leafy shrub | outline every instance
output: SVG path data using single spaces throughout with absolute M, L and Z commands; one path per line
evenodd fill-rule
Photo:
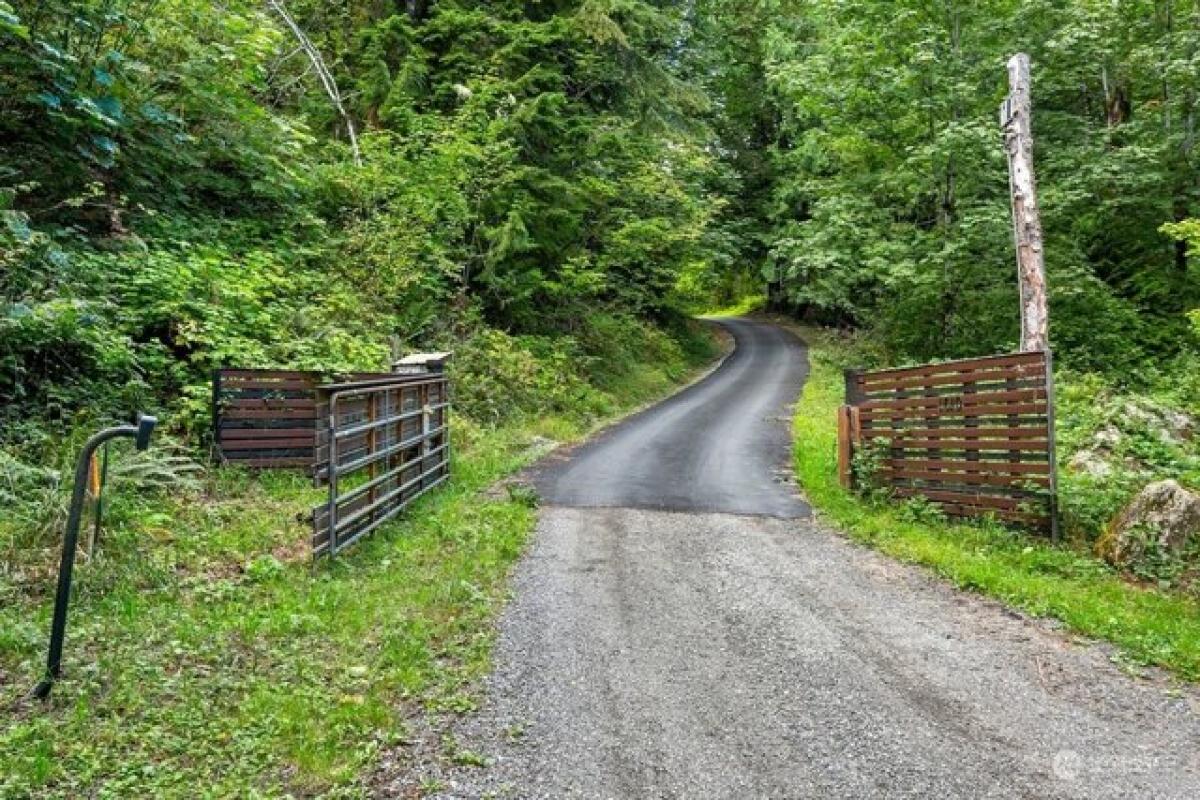
M 941 506 L 923 497 L 910 497 L 900 508 L 900 518 L 906 521 L 921 524 L 944 524 L 947 520 L 947 515 Z
M 481 329 L 460 343 L 450 367 L 455 389 L 454 402 L 460 412 L 478 421 L 494 424 L 526 415 L 559 411 L 595 408 L 599 399 L 578 373 L 578 364 L 567 351 L 568 343 L 559 343 L 527 337 L 520 339 L 494 329 Z M 540 358 L 531 350 L 530 344 L 543 350 Z
M 1093 543 L 1113 518 L 1144 485 L 1171 477 L 1186 485 L 1200 486 L 1200 444 L 1195 436 L 1177 436 L 1168 432 L 1167 415 L 1189 413 L 1194 423 L 1200 423 L 1196 377 L 1189 372 L 1195 365 L 1195 356 L 1186 351 L 1175 359 L 1177 366 L 1144 371 L 1137 386 L 1119 387 L 1100 374 L 1060 371 L 1057 377 L 1057 430 L 1060 463 L 1059 502 L 1066 534 L 1073 539 Z M 1094 475 L 1070 467 L 1073 457 L 1084 451 L 1104 465 L 1107 473 Z
M 112 326 L 111 309 L 98 302 L 60 297 L 35 303 L 16 302 L 0 308 L 0 402 L 5 406 L 0 418 L 18 414 L 23 409 L 37 408 L 42 414 L 59 415 L 73 412 L 100 396 L 133 405 L 145 393 L 136 350 L 132 342 Z

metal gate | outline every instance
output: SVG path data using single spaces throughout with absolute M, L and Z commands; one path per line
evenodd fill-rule
M 444 374 L 395 375 L 385 379 L 323 386 L 319 390 L 315 477 L 319 485 L 328 486 L 327 501 L 314 509 L 312 545 L 314 556 L 336 554 L 392 519 L 418 496 L 445 481 L 450 475 L 449 407 L 449 382 Z

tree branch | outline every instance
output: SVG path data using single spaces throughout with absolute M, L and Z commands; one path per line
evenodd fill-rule
M 283 0 L 267 0 L 268 5 L 277 13 L 296 38 L 303 50 L 308 56 L 327 94 L 346 125 L 355 165 L 361 167 L 362 161 L 353 122 L 342 103 L 342 99 L 334 78 L 319 51 L 299 26 L 283 4 Z

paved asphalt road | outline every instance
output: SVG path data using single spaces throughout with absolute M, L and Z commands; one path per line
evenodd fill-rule
M 614 428 L 578 450 L 564 466 L 551 461 L 534 479 L 544 504 L 577 507 L 619 507 L 670 510 L 710 511 L 783 517 L 808 517 L 808 507 L 798 498 L 790 483 L 790 406 L 801 390 L 808 369 L 804 346 L 795 336 L 778 327 L 744 320 L 729 320 L 724 323 L 735 339 L 737 347 L 716 372 L 681 393 Z
M 791 336 L 761 323 L 729 322 L 740 349 L 724 366 L 696 387 L 619 427 L 537 478 L 547 500 L 532 548 L 515 575 L 515 598 L 501 621 L 496 663 L 483 708 L 457 722 L 451 736 L 460 750 L 486 756 L 489 766 L 448 768 L 433 759 L 417 779 L 439 782 L 445 798 L 978 798 L 1200 798 L 1200 694 L 1156 676 L 1132 679 L 1115 666 L 1107 648 L 1073 642 L 1050 624 L 1023 619 L 988 601 L 955 590 L 919 571 L 853 545 L 812 521 L 787 485 L 773 479 L 788 451 L 782 419 L 804 373 L 802 349 Z M 382 794 L 405 795 L 413 774 L 379 786 Z

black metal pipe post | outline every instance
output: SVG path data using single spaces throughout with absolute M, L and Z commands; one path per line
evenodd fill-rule
M 61 674 L 61 664 L 73 569 L 91 460 L 96 450 L 107 441 L 120 437 L 134 438 L 137 450 L 145 450 L 149 445 L 150 437 L 157 422 L 156 417 L 139 415 L 137 426 L 127 425 L 110 428 L 93 435 L 85 444 L 77 462 L 72 499 L 65 533 L 58 580 L 46 669 L 43 679 L 34 689 L 33 695 L 44 700 L 49 696 L 55 681 Z

